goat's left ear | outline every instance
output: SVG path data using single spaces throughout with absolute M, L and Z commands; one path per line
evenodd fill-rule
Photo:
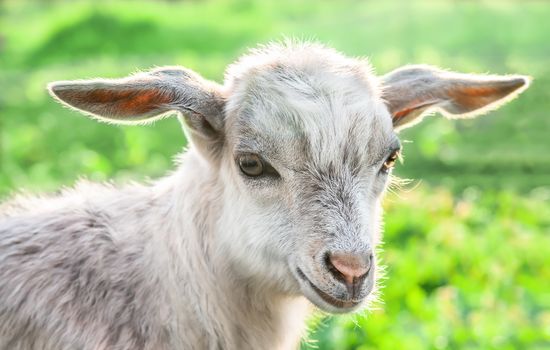
M 100 120 L 118 124 L 136 124 L 149 122 L 166 116 L 173 112 L 179 112 L 190 129 L 191 139 L 200 147 L 211 151 L 218 145 L 223 133 L 224 110 L 225 102 L 220 85 L 205 79 L 191 70 L 179 67 L 165 67 L 119 79 L 103 79 L 68 81 L 61 81 L 50 83 L 48 88 L 52 96 L 65 105 L 85 113 Z
M 438 111 L 450 118 L 464 118 L 473 117 L 495 109 L 514 98 L 528 87 L 530 82 L 530 77 L 517 75 L 507 76 L 481 75 L 465 74 L 450 72 L 426 65 L 412 65 L 400 68 L 385 75 L 381 78 L 382 96 L 387 105 L 392 117 L 394 128 L 401 129 L 411 126 L 420 121 L 423 116 L 431 112 Z

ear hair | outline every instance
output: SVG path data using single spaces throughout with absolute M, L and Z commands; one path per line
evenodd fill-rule
M 165 117 L 173 112 L 179 112 L 189 127 L 193 138 L 198 139 L 202 142 L 207 141 L 218 140 L 223 134 L 225 99 L 223 95 L 221 86 L 205 79 L 191 70 L 179 67 L 163 67 L 148 72 L 140 73 L 122 79 L 100 79 L 52 82 L 48 86 L 48 90 L 53 97 L 64 105 L 84 113 L 102 121 L 119 124 L 139 124 L 151 122 Z
M 66 81 L 59 81 L 48 84 L 48 90 L 53 97 L 63 104 L 104 121 L 125 124 L 132 124 L 159 118 L 164 113 L 172 111 L 186 112 L 208 116 L 219 112 L 219 102 L 222 102 L 221 87 L 217 84 L 206 80 L 191 70 L 179 67 L 163 67 L 147 72 L 142 72 L 125 78 L 115 79 L 101 79 Z M 212 102 L 218 102 L 213 110 Z
M 431 112 L 438 111 L 448 118 L 470 118 L 486 113 L 499 107 L 514 98 L 528 87 L 531 80 L 530 77 L 518 75 L 503 76 L 464 74 L 446 71 L 426 65 L 414 65 L 400 68 L 387 74 L 382 77 L 382 96 L 385 101 L 392 116 L 394 127 L 399 129 L 413 125 L 422 120 L 422 117 Z

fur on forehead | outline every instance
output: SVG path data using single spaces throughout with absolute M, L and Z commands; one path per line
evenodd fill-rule
M 385 144 L 395 137 L 388 112 L 380 97 L 378 81 L 372 72 L 372 68 L 366 60 L 349 58 L 334 50 L 315 43 L 286 42 L 281 44 L 271 44 L 252 50 L 227 69 L 226 76 L 226 88 L 228 92 L 227 115 L 227 124 L 230 135 L 232 130 L 238 131 L 239 136 L 248 134 L 256 139 L 264 137 L 269 139 L 265 143 L 269 144 L 275 138 L 286 143 L 305 138 L 312 145 L 319 155 L 324 154 L 327 159 L 337 150 L 355 143 L 359 148 L 373 143 L 372 136 L 379 134 L 374 143 Z

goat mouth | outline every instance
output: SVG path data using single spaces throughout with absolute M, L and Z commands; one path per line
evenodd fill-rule
M 349 309 L 359 305 L 362 301 L 356 301 L 350 300 L 346 301 L 338 299 L 334 297 L 323 291 L 313 283 L 309 279 L 300 268 L 297 268 L 297 273 L 300 278 L 308 284 L 311 288 L 322 300 L 330 305 L 339 309 Z

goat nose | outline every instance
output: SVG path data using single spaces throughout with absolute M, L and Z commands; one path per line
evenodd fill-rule
M 373 258 L 372 253 L 362 254 L 354 254 L 342 252 L 328 253 L 327 265 L 330 271 L 336 279 L 342 280 L 348 284 L 351 285 L 360 281 L 370 270 Z

